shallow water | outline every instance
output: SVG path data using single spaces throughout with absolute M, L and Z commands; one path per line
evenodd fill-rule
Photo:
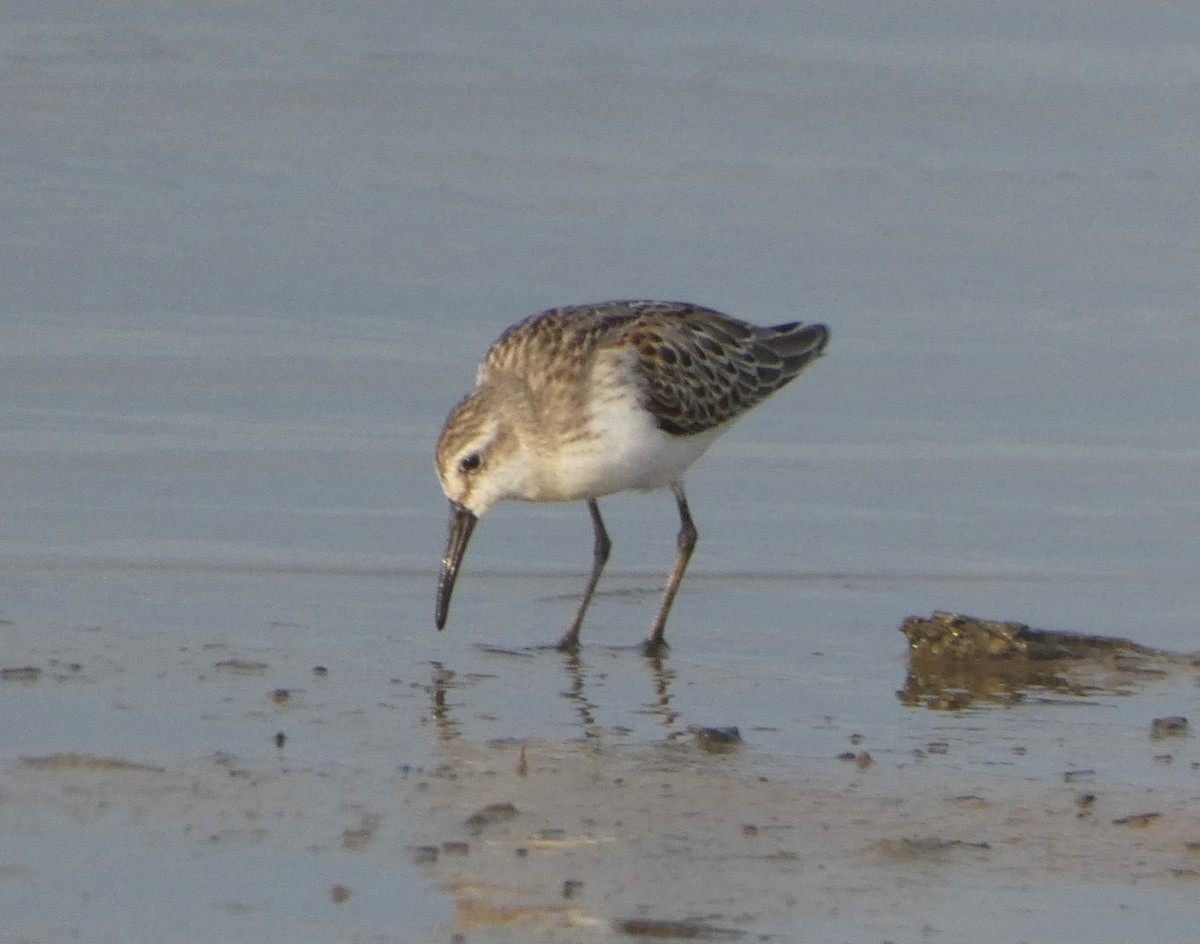
M 1101 4 L 1083 30 L 1043 8 L 914 8 L 902 23 L 881 22 L 873 8 L 624 8 L 612 16 L 469 2 L 416 12 L 369 4 L 333 17 L 263 5 L 195 8 L 149 0 L 116 10 L 14 12 L 0 45 L 4 100 L 0 334 L 0 667 L 40 667 L 40 678 L 1 685 L 0 794 L 0 902 L 16 937 L 152 940 L 210 938 L 449 937 L 455 877 L 412 861 L 424 824 L 459 824 L 473 809 L 434 806 L 440 764 L 483 770 L 525 742 L 563 777 L 578 746 L 596 746 L 628 782 L 653 775 L 656 751 L 690 743 L 690 726 L 738 726 L 746 743 L 721 776 L 769 779 L 848 790 L 842 751 L 870 751 L 871 816 L 913 793 L 1061 791 L 1064 770 L 1093 768 L 1103 790 L 1173 800 L 1195 794 L 1194 747 L 1181 740 L 1168 764 L 1147 734 L 1152 718 L 1194 712 L 1191 679 L 951 713 L 905 706 L 904 616 L 944 609 L 1197 650 L 1200 450 L 1194 225 L 1197 214 L 1196 15 L 1174 9 L 1130 22 Z M 712 448 L 687 483 L 701 542 L 669 626 L 670 655 L 657 667 L 636 653 L 671 557 L 677 521 L 669 495 L 618 496 L 602 504 L 615 549 L 575 662 L 547 649 L 569 620 L 591 551 L 583 506 L 504 506 L 477 528 L 444 634 L 432 629 L 433 593 L 447 510 L 431 470 L 432 441 L 487 345 L 507 324 L 548 305 L 636 296 L 686 298 L 756 321 L 823 320 L 834 332 L 827 357 Z M 1086 938 L 1121 941 L 1182 908 L 1167 865 L 1089 874 L 1086 848 L 1072 867 L 1039 872 L 1036 890 L 997 880 L 1020 862 L 921 874 L 930 913 L 895 912 L 886 887 L 863 924 L 847 917 L 856 859 L 846 859 L 843 892 L 801 873 L 786 894 L 813 895 L 828 937 L 918 939 L 930 927 L 1036 938 L 1066 898 L 1095 901 L 1104 920 Z M 125 758 L 167 771 L 130 800 L 124 774 L 72 769 L 51 789 L 19 761 L 62 753 Z M 779 935 L 791 920 L 759 896 L 741 930 Z M 364 814 L 383 817 L 365 851 L 341 846 Z M 610 918 L 637 904 L 613 889 L 587 907 Z M 674 883 L 679 898 L 713 910 L 712 885 Z M 931 783 L 907 780 L 915 750 L 935 759 Z M 485 779 L 461 775 L 461 803 L 483 802 Z M 834 847 L 911 833 L 901 820 Z M 215 666 L 233 658 L 266 664 L 248 675 Z M 986 898 L 964 916 L 954 884 Z M 471 939 L 530 931 L 472 926 Z M 328 888 L 340 881 L 354 893 L 335 905 Z

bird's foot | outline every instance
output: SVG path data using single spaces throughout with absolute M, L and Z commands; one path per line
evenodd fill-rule
M 577 635 L 566 634 L 555 647 L 560 652 L 573 655 L 579 653 L 581 646 Z
M 642 643 L 641 648 L 642 654 L 649 658 L 660 659 L 668 653 L 669 647 L 663 638 L 660 637 L 656 638 L 652 637 L 647 639 Z

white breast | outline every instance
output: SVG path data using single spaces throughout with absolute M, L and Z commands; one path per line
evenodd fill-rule
M 538 495 L 536 500 L 575 500 L 606 495 L 625 490 L 650 490 L 665 487 L 679 481 L 684 473 L 708 448 L 721 432 L 721 428 L 686 437 L 672 436 L 658 427 L 653 416 L 640 405 L 628 358 L 615 355 L 598 361 L 593 371 L 588 407 L 589 415 L 586 435 L 565 438 L 541 456 L 545 495 Z

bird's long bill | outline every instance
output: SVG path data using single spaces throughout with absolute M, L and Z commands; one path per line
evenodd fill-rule
M 443 559 L 439 576 L 435 620 L 437 629 L 442 630 L 446 622 L 448 610 L 459 567 L 473 530 L 478 520 L 477 516 L 464 506 L 452 501 L 448 543 Z

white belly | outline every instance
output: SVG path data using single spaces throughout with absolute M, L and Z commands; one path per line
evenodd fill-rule
M 670 435 L 659 428 L 653 417 L 638 405 L 635 391 L 629 390 L 592 403 L 590 428 L 592 435 L 563 443 L 542 458 L 544 494 L 536 496 L 535 500 L 569 501 L 606 495 L 625 490 L 645 491 L 666 487 L 681 480 L 684 473 L 708 448 L 722 430 L 718 428 L 699 434 L 683 437 Z

